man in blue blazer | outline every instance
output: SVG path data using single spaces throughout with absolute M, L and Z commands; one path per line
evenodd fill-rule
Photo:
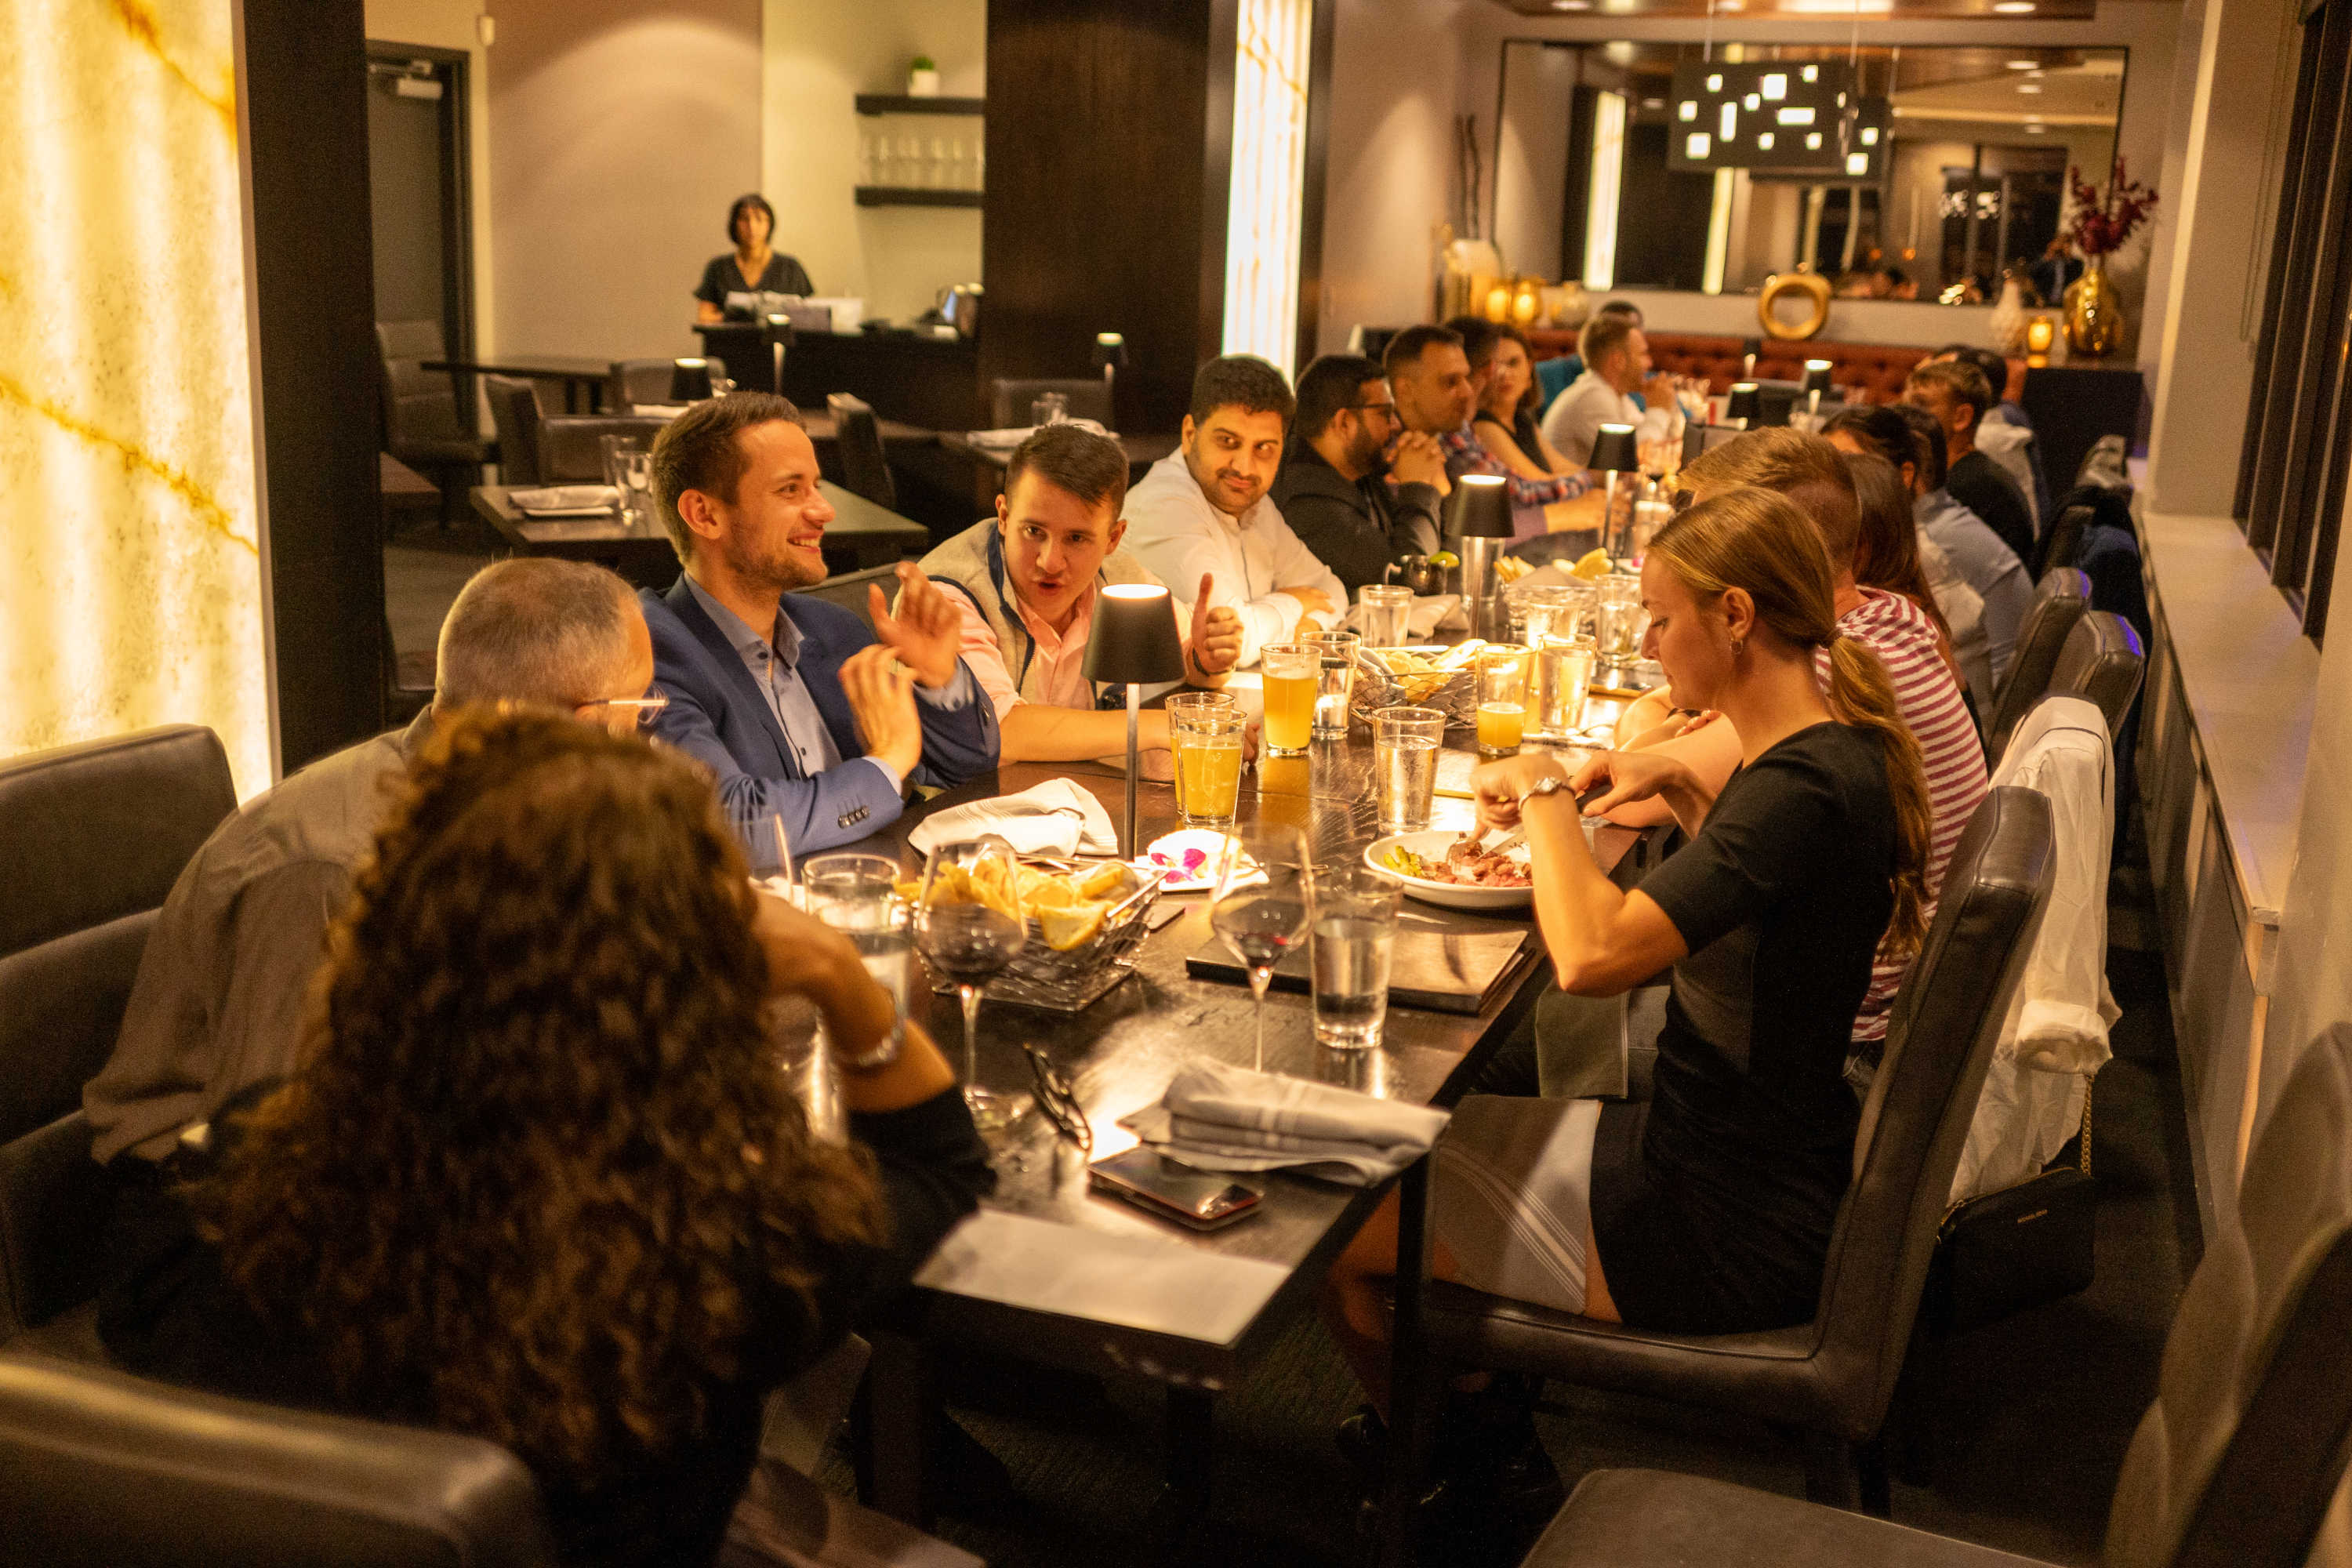
M 898 608 L 890 614 L 879 585 L 870 588 L 873 630 L 850 611 L 794 591 L 825 576 L 820 542 L 835 512 L 819 489 L 817 457 L 796 408 L 780 395 L 741 393 L 693 405 L 657 436 L 652 459 L 655 498 L 685 570 L 667 594 L 640 594 L 654 647 L 656 688 L 670 699 L 653 732 L 711 768 L 727 815 L 762 870 L 777 865 L 777 820 L 795 858 L 861 839 L 897 819 L 908 782 L 947 786 L 996 767 L 999 740 L 994 709 L 960 658 L 961 620 L 947 598 L 913 564 L 900 564 Z

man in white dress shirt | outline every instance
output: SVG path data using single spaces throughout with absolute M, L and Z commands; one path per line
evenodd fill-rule
M 1239 666 L 1254 665 L 1264 645 L 1286 641 L 1304 630 L 1333 626 L 1346 611 L 1346 593 L 1337 575 L 1296 537 L 1267 494 L 1281 461 L 1295 398 L 1279 371 L 1255 356 L 1229 355 L 1209 361 L 1197 374 L 1179 450 L 1154 465 L 1127 497 L 1128 548 L 1161 582 L 1188 585 L 1213 578 L 1211 605 L 1234 609 L 1243 626 Z
M 1643 329 L 1624 315 L 1596 313 L 1587 323 L 1579 341 L 1585 369 L 1548 409 L 1541 426 L 1542 435 L 1568 462 L 1589 465 L 1597 431 L 1603 423 L 1635 426 L 1639 441 L 1657 440 L 1667 433 L 1673 407 L 1671 387 L 1653 386 L 1653 363 Z M 1633 402 L 1632 393 L 1648 391 L 1648 412 Z

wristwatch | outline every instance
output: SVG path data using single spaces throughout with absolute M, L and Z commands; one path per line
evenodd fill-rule
M 880 1040 L 863 1053 L 854 1056 L 836 1048 L 833 1053 L 835 1061 L 843 1070 L 856 1074 L 868 1073 L 880 1070 L 895 1062 L 903 1042 L 904 1031 L 904 1016 L 894 1016 L 891 1026 Z
M 1523 811 L 1529 801 L 1536 797 L 1553 795 L 1570 789 L 1569 779 L 1563 774 L 1554 774 L 1539 779 L 1519 797 L 1518 806 Z

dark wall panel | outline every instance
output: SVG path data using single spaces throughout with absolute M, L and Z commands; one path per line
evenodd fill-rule
M 258 317 L 254 390 L 261 413 L 260 476 L 265 511 L 280 745 L 285 771 L 374 731 L 383 725 L 383 616 L 377 491 L 376 390 L 362 0 L 241 0 L 239 96 L 244 110 L 254 231 L 253 280 Z

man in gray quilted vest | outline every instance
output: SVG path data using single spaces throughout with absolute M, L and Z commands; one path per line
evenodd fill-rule
M 1082 670 L 1097 593 L 1101 585 L 1160 582 L 1124 548 L 1128 458 L 1118 442 L 1073 423 L 1041 426 L 1013 453 L 995 514 L 939 545 L 920 562 L 921 572 L 944 592 L 963 618 L 962 658 L 998 711 L 1001 762 L 1086 760 L 1122 753 L 1126 737 L 1123 688 L 1089 682 Z M 1186 685 L 1220 687 L 1242 652 L 1242 623 L 1231 608 L 1211 606 L 1212 576 L 1172 588 L 1180 628 L 1185 628 Z M 1152 710 L 1142 714 L 1139 741 L 1146 750 L 1168 747 L 1166 717 Z

